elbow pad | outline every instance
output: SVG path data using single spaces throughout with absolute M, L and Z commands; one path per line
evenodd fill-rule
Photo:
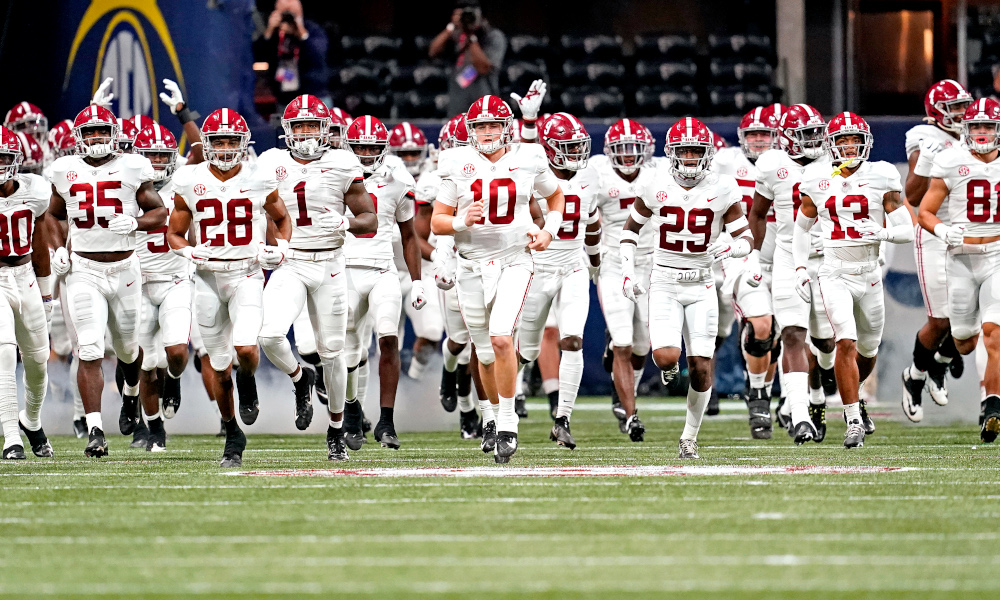
M 750 226 L 746 216 L 740 216 L 739 218 L 731 222 L 725 224 L 725 228 L 727 232 L 731 235 L 735 235 L 738 231 L 744 228 Z
M 630 209 L 630 216 L 632 220 L 640 225 L 645 225 L 649 218 L 644 216 L 639 213 L 633 204 Z
M 901 205 L 894 210 L 886 215 L 889 236 L 887 240 L 893 243 L 906 243 L 914 240 L 915 234 L 910 212 L 905 205 Z

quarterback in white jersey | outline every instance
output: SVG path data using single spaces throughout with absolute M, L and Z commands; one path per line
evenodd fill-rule
M 856 114 L 844 111 L 831 119 L 825 136 L 832 160 L 815 161 L 805 169 L 800 188 L 802 203 L 794 227 L 792 253 L 795 264 L 796 290 L 805 301 L 810 301 L 814 288 L 808 264 L 812 248 L 810 230 L 818 217 L 824 246 L 823 262 L 818 271 L 819 294 L 834 330 L 837 346 L 835 371 L 848 425 L 844 445 L 849 448 L 863 446 L 866 430 L 861 418 L 858 388 L 873 370 L 884 325 L 884 302 L 881 270 L 878 260 L 880 242 L 905 243 L 914 240 L 914 222 L 910 209 L 900 198 L 901 186 L 898 171 L 890 162 L 868 160 L 873 142 L 868 124 Z M 813 429 L 812 421 L 804 420 L 796 424 L 796 437 L 801 429 Z
M 622 267 L 619 252 L 621 233 L 636 197 L 651 179 L 657 166 L 652 156 L 655 143 L 647 128 L 633 119 L 622 119 L 611 126 L 605 134 L 604 155 L 594 157 L 590 164 L 600 172 L 600 188 L 596 199 L 601 218 L 603 243 L 601 267 L 597 282 L 598 296 L 611 342 L 613 391 L 612 410 L 619 422 L 620 432 L 629 434 L 633 441 L 643 441 L 641 421 L 633 420 L 630 430 L 626 425 L 635 412 L 635 393 L 649 353 L 648 304 L 631 302 L 621 294 Z M 653 250 L 656 243 L 656 232 L 651 228 L 643 228 L 635 252 L 635 269 L 637 279 L 647 286 L 653 262 Z
M 774 375 L 774 362 L 771 357 L 775 336 L 769 289 L 764 274 L 762 255 L 767 252 L 754 250 L 746 259 L 731 259 L 717 263 L 716 282 L 720 306 L 720 321 L 717 349 L 730 332 L 732 324 L 724 307 L 735 307 L 741 318 L 744 334 L 740 344 L 745 358 L 750 386 L 750 396 L 748 400 L 751 434 L 754 439 L 767 439 L 771 438 L 770 390 Z M 777 146 L 778 123 L 775 117 L 775 105 L 765 107 L 756 107 L 743 117 L 737 131 L 740 143 L 738 148 L 724 148 L 717 153 L 713 161 L 712 170 L 734 177 L 739 185 L 746 214 L 751 212 L 757 174 L 756 161 L 765 152 Z M 756 263 L 751 272 L 763 276 L 759 279 L 746 276 L 745 261 Z M 772 232 L 771 251 L 766 263 L 772 263 L 774 241 Z M 719 271 L 724 274 L 720 282 Z
M 53 452 L 39 418 L 47 387 L 47 363 L 49 351 L 47 320 L 51 310 L 52 280 L 49 274 L 49 260 L 47 232 L 52 225 L 48 221 L 46 212 L 51 194 L 51 186 L 40 176 L 17 172 L 23 158 L 23 147 L 15 134 L 5 127 L 0 127 L 0 295 L 0 420 L 4 438 L 2 460 L 25 459 L 25 453 L 19 430 L 25 432 L 33 453 L 40 457 L 51 457 Z M 19 350 L 24 368 L 25 410 L 19 413 L 15 374 Z
M 546 119 L 539 136 L 551 169 L 557 178 L 565 200 L 559 231 L 546 250 L 533 253 L 534 273 L 525 301 L 516 343 L 521 365 L 539 359 L 543 334 L 550 312 L 554 311 L 559 332 L 560 361 L 558 403 L 550 436 L 557 444 L 572 449 L 577 446 L 570 430 L 570 420 L 584 370 L 582 338 L 589 310 L 589 282 L 600 270 L 600 220 L 597 208 L 597 196 L 602 186 L 600 172 L 589 164 L 591 141 L 582 123 L 569 113 L 555 113 Z M 538 197 L 539 205 L 548 214 L 544 198 Z
M 187 364 L 191 329 L 194 288 L 190 261 L 171 252 L 166 237 L 168 227 L 164 226 L 155 230 L 138 233 L 136 253 L 139 259 L 142 276 L 142 315 L 139 338 L 143 354 L 142 370 L 140 374 L 140 394 L 149 432 L 146 447 L 148 451 L 159 452 L 166 450 L 166 436 L 162 418 L 172 418 L 179 408 L 181 399 L 180 378 Z M 178 156 L 177 143 L 172 133 L 155 122 L 136 136 L 134 151 L 150 160 L 155 172 L 154 186 L 168 211 L 173 210 L 175 193 L 172 179 Z
M 806 104 L 797 104 L 787 108 L 779 124 L 779 149 L 767 150 L 755 161 L 758 172 L 752 211 L 749 219 L 756 249 L 761 253 L 767 234 L 767 215 L 773 207 L 776 224 L 771 296 L 774 320 L 781 333 L 782 391 L 791 413 L 786 421 L 779 412 L 779 423 L 788 427 L 797 444 L 825 439 L 825 395 L 809 393 L 809 372 L 833 367 L 835 347 L 832 329 L 822 305 L 814 277 L 814 288 L 811 302 L 804 302 L 795 289 L 795 266 L 792 259 L 791 246 L 796 217 L 801 203 L 800 189 L 802 173 L 806 166 L 824 156 L 825 121 L 816 109 Z M 747 278 L 763 278 L 759 260 L 752 256 L 744 266 Z M 820 249 L 815 249 L 808 264 L 814 275 L 821 263 Z M 806 419 L 813 423 L 812 429 L 797 426 Z M 807 342 L 807 333 L 817 351 L 815 356 Z M 817 434 L 809 438 L 808 433 L 814 430 Z
M 302 95 L 292 100 L 285 109 L 282 120 L 287 148 L 266 150 L 257 160 L 257 168 L 271 173 L 278 184 L 278 192 L 293 225 L 285 259 L 272 273 L 263 295 L 263 320 L 259 341 L 268 359 L 291 378 L 295 395 L 296 429 L 306 430 L 313 417 L 312 392 L 315 374 L 297 363 L 286 335 L 296 319 L 305 309 L 321 367 L 317 372 L 325 377 L 329 412 L 333 415 L 327 433 L 329 460 L 343 460 L 347 458 L 343 440 L 343 409 L 346 396 L 347 364 L 343 355 L 347 328 L 347 277 L 344 273 L 343 243 L 349 229 L 362 233 L 373 229 L 372 201 L 362 185 L 362 166 L 350 151 L 329 147 L 330 118 L 328 109 L 316 96 Z M 349 206 L 357 222 L 344 217 Z
M 928 316 L 927 323 L 918 331 L 914 345 L 912 364 L 904 369 L 902 403 L 904 414 L 912 421 L 921 421 L 923 416 L 922 391 L 926 384 L 932 400 L 939 405 L 947 405 L 946 371 L 958 378 L 964 370 L 964 362 L 951 337 L 948 307 L 948 244 L 923 228 L 917 227 L 915 236 L 914 249 L 920 289 Z M 905 186 L 907 202 L 918 208 L 930 182 L 930 173 L 936 156 L 943 151 L 961 146 L 962 118 L 973 99 L 960 83 L 953 80 L 942 80 L 933 85 L 925 96 L 926 123 L 915 126 L 906 132 L 905 147 L 910 169 Z M 950 223 L 946 197 L 936 213 L 943 223 Z
M 53 273 L 66 276 L 64 300 L 79 359 L 78 381 L 90 437 L 85 452 L 86 456 L 101 457 L 108 453 L 100 412 L 103 383 L 101 364 L 104 357 L 106 332 L 110 331 L 112 344 L 125 378 L 119 427 L 122 434 L 131 434 L 139 422 L 139 374 L 142 355 L 138 338 L 141 313 L 141 276 L 138 259 L 135 255 L 136 231 L 150 231 L 162 227 L 166 220 L 167 211 L 153 185 L 154 171 L 149 159 L 138 155 L 118 153 L 116 141 L 119 127 L 112 112 L 93 104 L 82 111 L 73 122 L 78 155 L 60 157 L 52 165 L 52 196 L 48 212 L 59 221 L 68 221 L 72 256 L 62 239 L 54 240 Z M 52 227 L 51 232 L 62 238 L 62 228 Z
M 653 228 L 659 238 L 649 285 L 650 336 L 654 363 L 661 369 L 664 386 L 677 374 L 683 336 L 691 379 L 687 397 L 686 423 L 679 442 L 679 458 L 699 458 L 697 436 L 711 393 L 713 374 L 712 364 L 718 327 L 718 298 L 715 291 L 713 264 L 721 260 L 746 256 L 750 252 L 752 243 L 739 189 L 734 178 L 709 171 L 714 148 L 712 134 L 701 121 L 688 117 L 676 122 L 667 133 L 666 150 L 669 167 L 658 170 L 655 176 L 639 193 L 622 234 L 621 247 L 624 295 L 633 300 L 647 292 L 643 283 L 635 279 L 634 254 L 639 235 L 644 225 Z M 723 228 L 729 235 L 727 240 L 719 241 Z
M 385 160 L 388 147 L 388 131 L 378 118 L 367 115 L 355 119 L 345 134 L 345 143 L 357 158 L 364 173 L 364 185 L 374 204 L 377 229 L 372 233 L 352 235 L 345 246 L 348 290 L 347 362 L 349 391 L 357 388 L 358 368 L 367 355 L 373 329 L 378 341 L 380 353 L 380 418 L 374 429 L 374 437 L 384 447 L 398 449 L 400 444 L 394 426 L 393 415 L 400 371 L 398 328 L 402 312 L 402 294 L 395 262 L 392 238 L 398 226 L 405 261 L 412 283 L 409 300 L 415 309 L 423 309 L 426 303 L 420 272 L 420 252 L 413 227 L 414 205 L 413 193 L 414 181 L 401 159 Z M 348 394 L 345 428 L 348 449 L 359 450 L 364 439 L 362 407 L 355 394 Z
M 249 425 L 256 421 L 259 410 L 254 374 L 259 363 L 258 336 L 262 326 L 263 264 L 273 268 L 280 264 L 287 253 L 292 224 L 278 191 L 275 174 L 245 160 L 250 139 L 250 132 L 243 118 L 233 110 L 223 108 L 212 112 L 204 121 L 201 134 L 207 162 L 181 168 L 174 175 L 175 205 L 170 218 L 167 239 L 172 250 L 195 264 L 196 318 L 211 365 L 209 394 L 217 403 L 225 426 L 226 438 L 221 467 L 241 466 L 246 439 L 236 420 L 231 372 L 233 347 L 239 365 L 236 376 L 240 405 L 240 418 Z M 266 214 L 274 221 L 276 246 L 265 246 Z M 195 245 L 189 244 L 187 236 L 193 225 Z
M 457 280 L 460 304 L 479 360 L 482 379 L 490 404 L 482 403 L 484 426 L 483 451 L 493 450 L 496 462 L 506 463 L 517 448 L 517 416 L 514 410 L 518 362 L 513 343 L 513 335 L 533 273 L 531 250 L 545 250 L 562 225 L 564 196 L 539 144 L 512 143 L 514 118 L 508 105 L 495 96 L 483 96 L 472 105 L 465 117 L 471 146 L 452 148 L 439 154 L 439 168 L 443 180 L 432 218 L 432 231 L 437 235 L 454 235 L 458 256 Z M 549 209 L 544 228 L 539 230 L 530 216 L 529 202 L 535 192 L 545 198 Z M 535 82 L 521 104 L 522 108 L 544 95 L 544 83 Z M 500 405 L 495 419 L 492 404 Z M 525 129 L 534 129 L 534 125 L 526 123 Z
M 938 154 L 931 169 L 931 183 L 921 202 L 919 220 L 922 227 L 948 244 L 948 307 L 951 331 L 958 351 L 964 355 L 973 352 L 981 335 L 987 356 L 987 363 L 983 383 L 986 395 L 982 408 L 981 440 L 992 443 L 1000 432 L 1000 161 L 1000 104 L 991 99 L 981 99 L 974 102 L 965 112 L 962 123 L 966 147 L 953 147 Z M 938 216 L 947 198 L 950 225 Z

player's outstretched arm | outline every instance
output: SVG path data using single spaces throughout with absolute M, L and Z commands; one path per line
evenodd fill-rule
M 144 213 L 136 219 L 138 231 L 150 231 L 158 229 L 164 226 L 167 222 L 169 212 L 164 206 L 161 198 L 159 194 L 155 189 L 152 182 L 145 182 L 139 188 L 136 193 L 136 199 L 139 206 Z
M 910 154 L 908 159 L 909 169 L 905 183 L 905 190 L 906 198 L 910 200 L 913 204 L 918 205 L 929 187 L 930 179 L 926 176 L 918 175 L 915 171 L 921 152 L 920 150 L 916 150 Z
M 414 228 L 417 238 L 417 242 L 420 252 L 422 258 L 429 261 L 433 260 L 431 255 L 435 250 L 434 246 L 429 243 L 429 236 L 431 233 L 431 220 L 433 212 L 433 206 L 428 204 L 418 204 L 413 222 Z
M 50 256 L 49 252 L 51 231 L 59 226 L 54 223 L 49 223 L 52 218 L 46 211 L 34 220 L 34 231 L 32 235 L 32 249 L 31 260 L 36 278 L 48 277 L 51 273 Z
M 345 196 L 345 203 L 355 217 L 348 218 L 348 231 L 356 235 L 377 232 L 377 218 L 375 212 L 375 207 L 371 197 L 361 182 L 351 184 Z
M 276 236 L 281 239 L 286 240 L 290 240 L 292 232 L 292 223 L 284 204 L 277 190 L 273 190 L 267 197 L 264 204 L 264 210 L 274 223 Z
M 60 223 L 67 221 L 67 213 L 64 199 L 56 190 L 53 184 L 48 211 L 48 215 L 53 219 L 47 220 L 50 229 L 48 242 L 53 249 L 57 248 L 64 247 L 66 243 L 66 238 Z
M 421 281 L 421 250 L 418 244 L 414 223 L 414 218 L 398 223 L 403 251 L 403 256 L 412 282 Z
M 759 250 L 762 248 L 766 231 L 767 214 L 772 206 L 772 200 L 766 198 L 756 191 L 753 198 L 752 205 L 748 218 L 750 231 L 753 239 L 753 248 Z
M 927 191 L 920 202 L 918 213 L 918 224 L 949 245 L 961 245 L 964 240 L 964 228 L 943 223 L 937 215 L 945 198 L 949 195 L 947 185 L 942 178 L 932 178 Z

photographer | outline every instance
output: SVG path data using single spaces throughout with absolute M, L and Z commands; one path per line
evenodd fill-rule
M 449 103 L 448 114 L 452 115 L 466 111 L 475 100 L 487 94 L 499 95 L 499 74 L 507 48 L 507 39 L 500 30 L 492 27 L 482 16 L 482 10 L 477 0 L 459 0 L 445 29 L 434 38 L 429 47 L 429 54 L 432 58 L 441 56 L 450 51 L 456 60 L 449 80 Z
M 305 93 L 315 95 L 321 98 L 328 98 L 326 57 L 328 44 L 326 33 L 317 23 L 304 19 L 301 0 L 276 0 L 274 9 L 269 15 L 264 33 L 254 42 L 255 61 L 268 63 L 272 90 L 278 100 L 279 106 L 283 106 L 296 96 Z

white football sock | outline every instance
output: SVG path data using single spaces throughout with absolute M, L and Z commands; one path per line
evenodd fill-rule
M 497 426 L 498 432 L 502 431 L 518 433 L 518 418 L 514 410 L 514 398 L 507 398 L 500 396 L 499 401 L 497 419 Z
M 0 364 L 4 368 L 0 373 L 0 423 L 2 427 L 4 438 L 4 449 L 17 445 L 23 445 L 18 425 L 18 407 L 17 388 L 15 375 L 17 350 L 14 344 L 1 344 L 0 349 Z
M 483 423 L 485 424 L 496 420 L 495 412 L 492 403 L 487 399 L 480 399 L 479 402 Z
M 634 377 L 634 387 L 633 394 L 637 395 L 642 376 L 644 372 L 644 367 L 639 369 L 633 369 Z
M 545 395 L 555 392 L 559 390 L 559 379 L 557 378 L 544 379 L 542 383 L 542 388 Z
M 834 367 L 836 354 L 836 350 L 828 353 L 822 351 L 810 342 L 810 349 L 816 357 L 819 367 L 824 370 L 829 370 Z
M 758 389 L 765 388 L 766 384 L 765 380 L 766 378 L 766 373 L 753 373 L 748 373 L 750 385 L 751 389 Z
M 347 368 L 345 359 L 342 353 L 329 360 L 322 361 L 328 396 L 328 408 L 330 412 L 337 414 L 343 412 L 346 399 L 347 375 Z
M 40 412 L 45 399 L 48 387 L 47 364 L 48 353 L 45 351 L 44 360 L 34 361 L 22 354 L 22 365 L 24 369 L 25 410 L 21 412 L 24 416 L 22 420 L 26 426 L 33 431 L 40 427 Z
M 784 379 L 785 385 L 783 386 L 786 396 L 786 404 L 790 405 L 791 415 L 793 424 L 797 424 L 803 421 L 809 421 L 808 406 L 808 374 L 804 372 L 791 372 L 785 374 Z
M 687 403 L 686 420 L 681 439 L 696 440 L 712 391 L 711 387 L 707 390 L 703 392 L 698 392 L 689 386 L 687 397 Z
M 470 395 L 466 396 L 458 396 L 458 407 L 461 412 L 468 412 L 474 409 L 474 403 Z
M 826 400 L 825 393 L 821 387 L 819 388 L 810 388 L 810 397 L 809 399 L 811 404 L 816 405 L 821 405 L 825 404 Z
M 559 391 L 559 399 L 557 411 L 557 417 L 570 417 L 578 394 L 584 366 L 583 350 L 576 351 L 563 351 L 560 364 Z
M 87 427 L 88 431 L 95 427 L 103 431 L 103 425 L 100 411 L 99 412 L 88 413 L 85 415 Z
M 449 372 L 455 372 L 456 369 L 459 362 L 459 358 L 461 351 L 457 354 L 452 353 L 449 348 L 448 340 L 446 339 L 442 345 L 443 365 L 445 370 Z
M 515 396 L 524 395 L 524 374 L 526 365 L 519 362 L 515 380 Z
M 356 397 L 363 407 L 365 403 L 367 395 L 370 367 L 370 361 L 367 360 L 360 364 L 357 370 L 358 375 L 357 386 L 357 392 Z
M 354 369 L 347 370 L 346 389 L 345 397 L 347 402 L 353 402 L 357 401 L 357 391 L 358 369 L 357 367 Z
M 344 420 L 342 417 L 339 421 L 334 421 L 331 413 L 329 422 L 329 426 L 335 429 L 342 429 L 343 427 Z
M 135 385 L 131 385 L 125 382 L 122 389 L 122 394 L 126 396 L 139 396 L 139 388 L 138 381 Z
M 851 404 L 844 404 L 844 410 L 845 416 L 848 423 L 854 422 L 861 423 L 860 406 L 860 402 L 856 402 Z

